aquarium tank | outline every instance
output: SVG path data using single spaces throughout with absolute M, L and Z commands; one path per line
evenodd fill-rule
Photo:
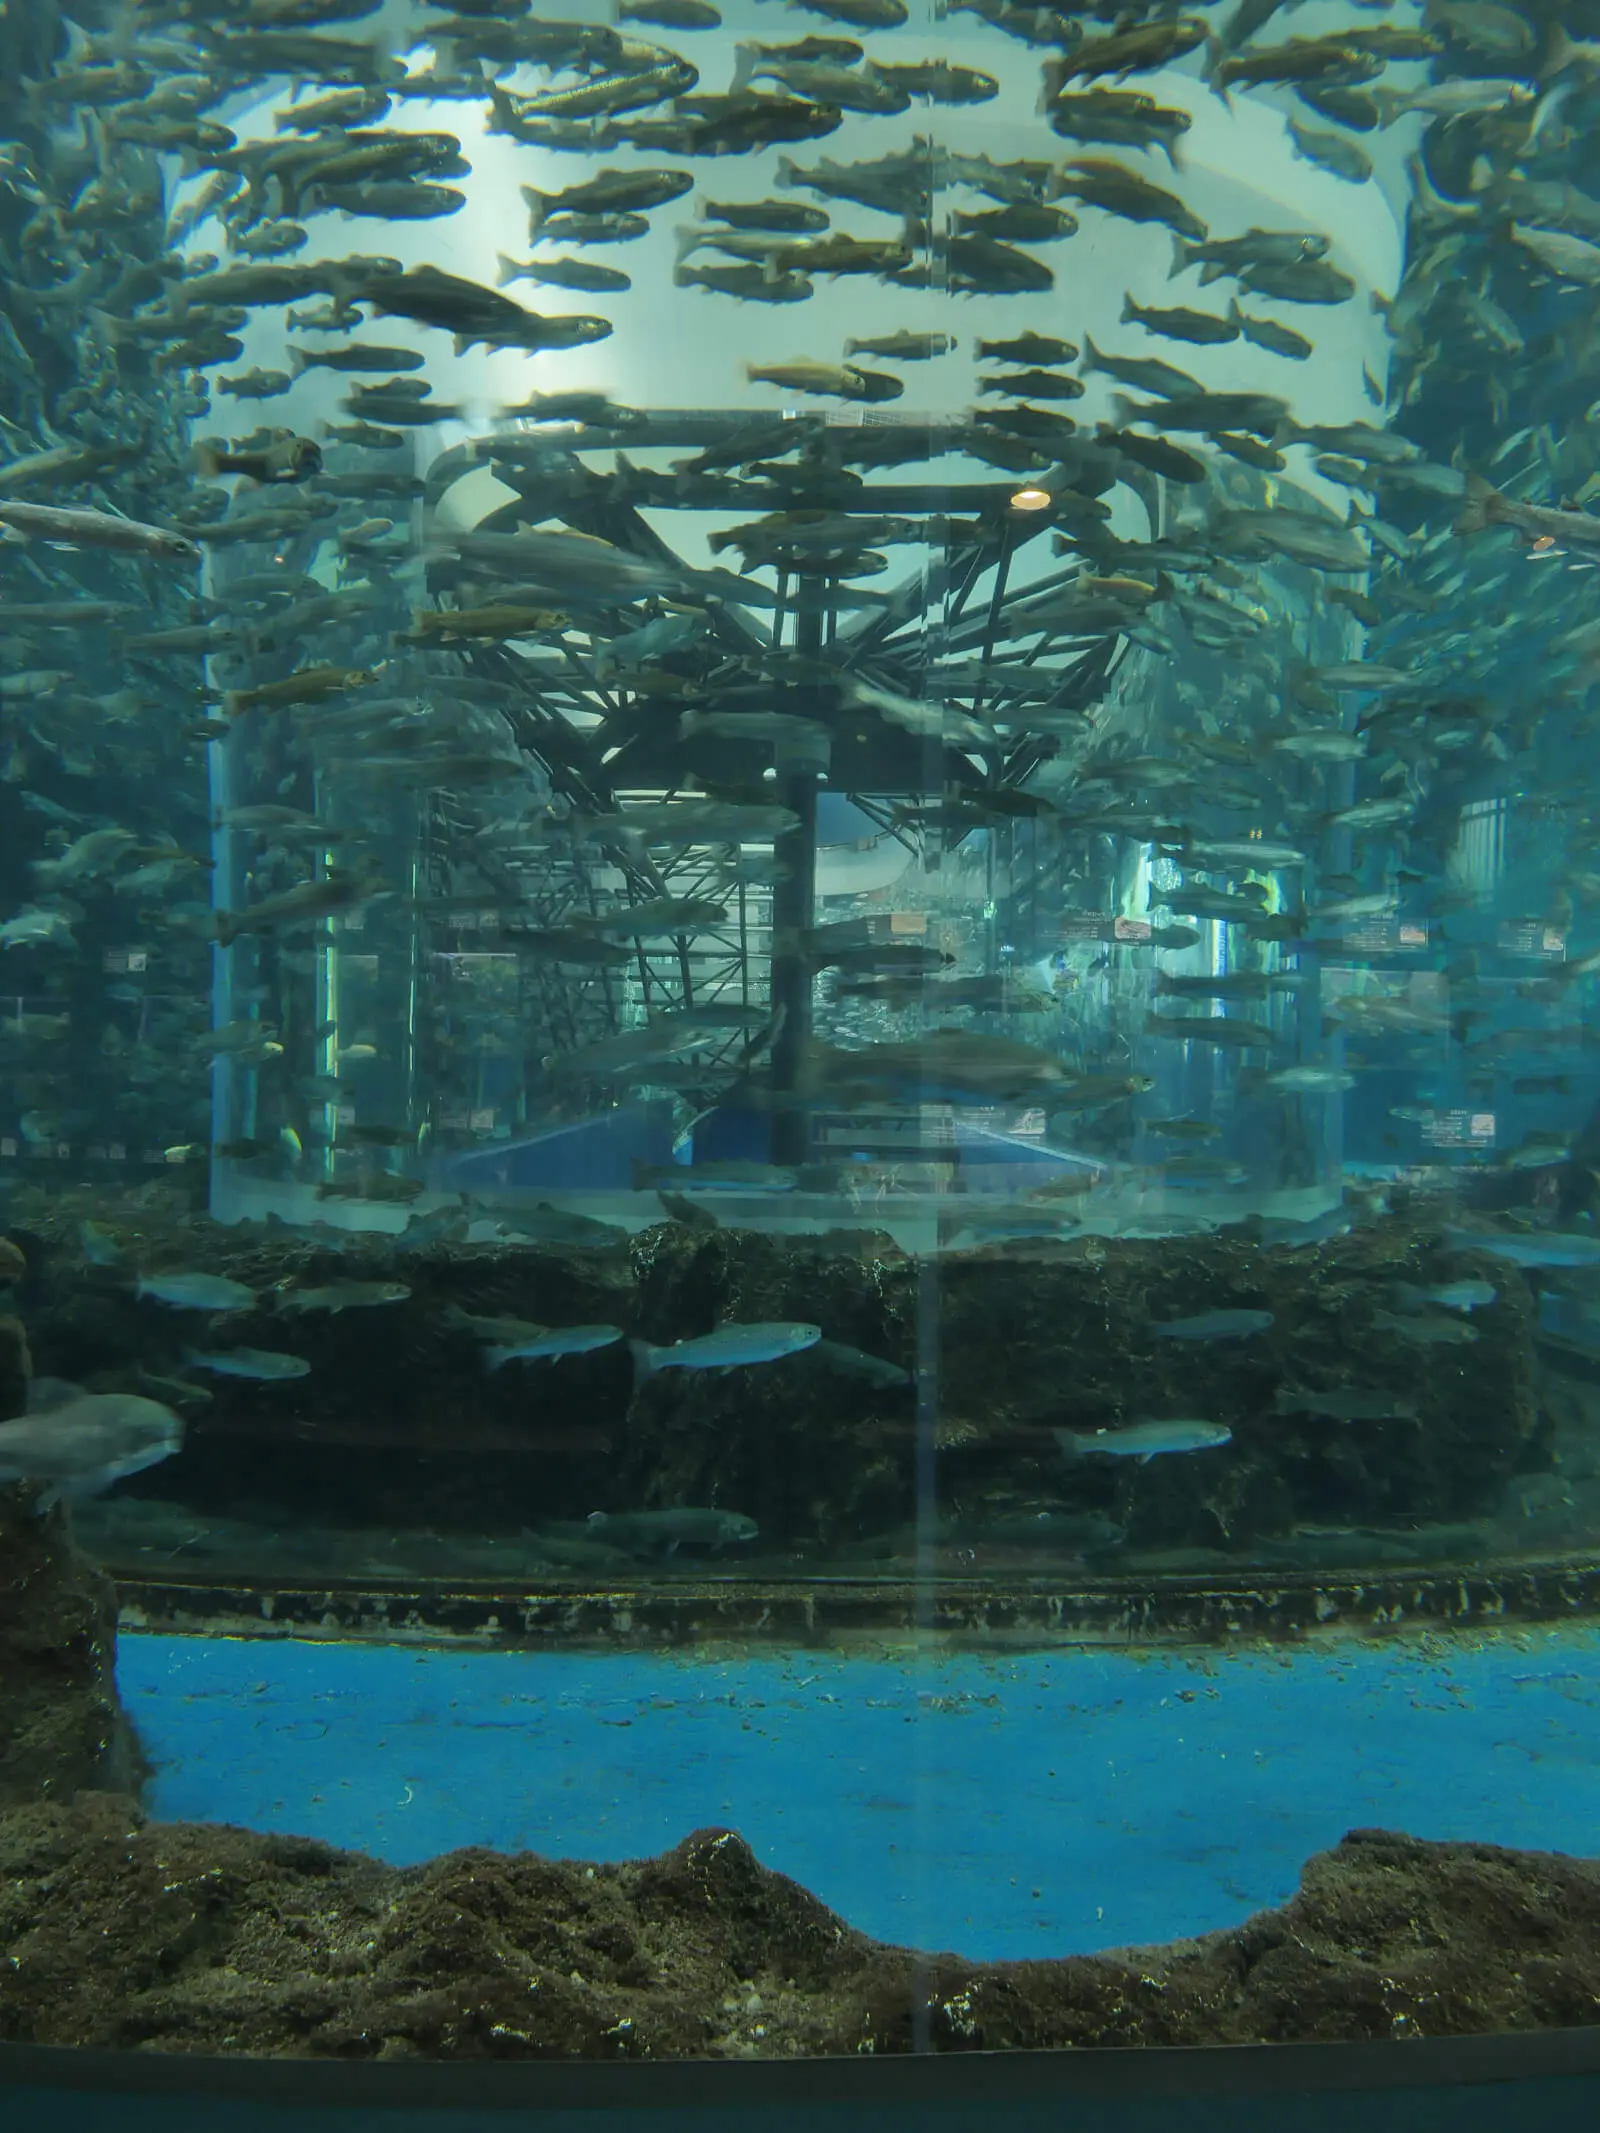
M 2 0 L 0 83 L 0 2043 L 218 2056 L 719 2059 L 1459 2034 L 1588 2024 L 1600 2002 L 1594 1610 L 1600 1582 L 1600 366 L 1600 5 L 1546 0 Z

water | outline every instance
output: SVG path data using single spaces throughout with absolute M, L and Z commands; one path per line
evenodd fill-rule
M 1599 26 L 1552 7 L 1069 9 L 731 6 L 706 23 L 344 6 L 63 10 L 26 0 L 0 30 L 0 1124 L 1 1265 L 27 1345 L 9 1335 L 0 1473 L 72 1517 L 151 1620 L 313 1622 L 333 1587 L 352 1635 L 389 1618 L 501 1637 L 533 1592 L 613 1635 L 647 1617 L 692 1646 L 705 1587 L 734 1631 L 1258 1631 L 1545 1602 L 1592 1555 L 1600 1498 L 1593 622 L 1592 290 L 1600 285 Z

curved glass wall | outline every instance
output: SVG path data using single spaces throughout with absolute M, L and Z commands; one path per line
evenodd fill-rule
M 0 19 L 0 1274 L 10 1287 L 0 1459 L 16 1546 L 94 1611 L 114 1577 L 130 1630 L 321 1636 L 326 1664 L 394 1636 L 569 1651 L 755 1651 L 792 1688 L 807 1649 L 1044 1652 L 1191 1639 L 1170 1694 L 1193 1703 L 1219 1642 L 1274 1656 L 1335 1632 L 1569 1618 L 1589 1604 L 1600 1498 L 1592 673 L 1595 468 L 1587 339 L 1600 262 L 1600 25 L 1535 5 L 1083 7 L 627 0 L 615 10 L 23 2 Z M 19 1675 L 9 1735 L 18 1797 L 140 1767 L 91 1666 L 99 1730 L 63 1778 L 38 1743 L 47 1684 Z M 1134 1918 L 1076 1917 L 1047 1955 L 1220 1924 L 1159 1887 Z M 1243 1758 L 1311 1723 L 1312 1702 L 1207 1738 Z M 983 1709 L 985 1675 L 862 1696 Z M 961 1919 L 913 1904 L 900 1939 L 960 1939 Z M 946 1797 L 943 1842 L 983 1859 L 980 1824 Z M 1541 1820 L 1418 1834 L 1562 1840 Z M 673 1804 L 655 1848 L 720 1810 Z M 341 1838 L 396 1855 L 380 1819 Z

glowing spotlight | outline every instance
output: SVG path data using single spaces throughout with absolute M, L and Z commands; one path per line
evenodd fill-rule
M 1010 499 L 1011 508 L 1023 511 L 1037 511 L 1050 508 L 1053 500 L 1049 492 L 1037 487 L 1027 486 L 1014 493 Z

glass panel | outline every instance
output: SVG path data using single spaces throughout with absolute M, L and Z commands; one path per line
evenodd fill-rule
M 788 1694 L 808 1643 L 879 1641 L 860 1709 L 985 1710 L 990 1652 L 1186 1640 L 1171 1681 L 1246 1632 L 1285 1655 L 1310 1632 L 1586 1605 L 1596 1524 L 1595 849 L 1588 770 L 1595 529 L 1587 347 L 1600 211 L 1587 145 L 1600 50 L 1552 10 L 1481 4 L 1042 8 L 918 0 L 633 0 L 549 18 L 506 4 L 57 7 L 29 0 L 0 16 L 0 870 L 0 1274 L 10 1287 L 0 1464 L 19 1547 L 117 1579 L 129 1625 L 195 1638 L 197 1667 L 246 1629 L 326 1638 L 305 1701 L 394 1636 L 617 1655 L 642 1710 L 680 1656 L 733 1640 L 740 1697 Z M 1173 1867 L 1135 1916 L 1076 1915 L 1047 1953 L 1216 1927 L 1288 1892 L 1274 1865 L 1193 1909 Z M 959 1939 L 920 1851 L 916 1902 L 884 1899 L 871 1930 Z M 646 1848 L 711 1819 L 685 1767 Z M 943 1801 L 940 1843 L 972 1869 L 987 1812 Z M 1295 1731 L 1277 1707 L 1216 1740 L 1241 1760 Z M 880 1657 L 935 1635 L 961 1649 L 947 1677 Z M 203 1816 L 274 1819 L 196 1792 Z M 382 1819 L 338 1835 L 390 1854 Z

